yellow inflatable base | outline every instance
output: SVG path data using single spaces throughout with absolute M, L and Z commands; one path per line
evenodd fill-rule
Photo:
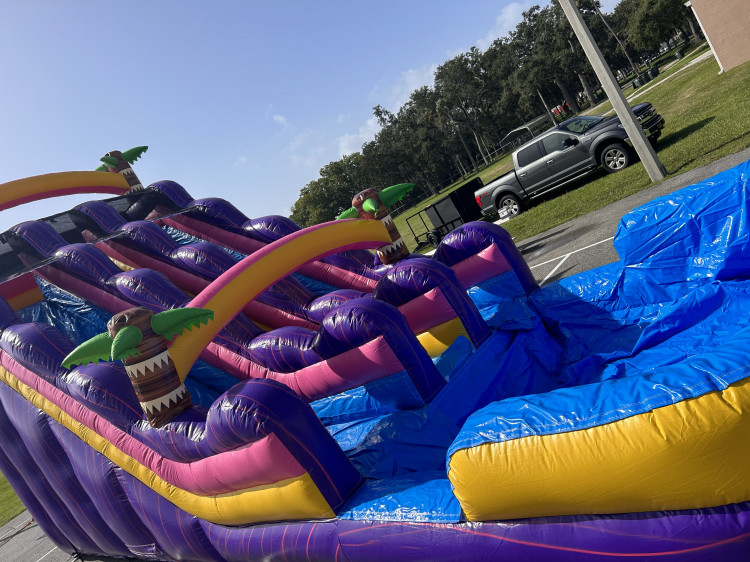
M 450 459 L 449 478 L 466 517 L 473 521 L 480 521 L 576 514 L 607 514 L 711 507 L 750 500 L 750 448 L 746 445 L 750 432 L 750 379 L 730 385 L 724 392 L 713 392 L 594 428 L 550 435 L 525 437 L 504 442 L 490 443 L 458 451 Z
M 460 336 L 465 336 L 468 340 L 468 335 L 461 321 L 456 317 L 418 335 L 417 338 L 420 343 L 426 350 L 431 357 L 438 357 Z

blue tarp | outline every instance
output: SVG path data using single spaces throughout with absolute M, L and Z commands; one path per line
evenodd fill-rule
M 561 350 L 557 375 L 563 387 L 548 393 L 506 398 L 474 413 L 447 453 L 478 444 L 586 428 L 604 424 L 724 388 L 750 375 L 750 240 L 748 201 L 750 163 L 745 163 L 710 179 L 654 200 L 622 217 L 613 243 L 622 260 L 566 279 L 534 291 L 528 302 Z

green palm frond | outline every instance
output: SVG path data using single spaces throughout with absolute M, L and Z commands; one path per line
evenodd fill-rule
M 147 151 L 148 147 L 146 146 L 138 146 L 125 151 L 122 154 L 122 158 L 129 163 L 132 164 L 137 160 Z
M 73 365 L 84 365 L 90 363 L 95 363 L 101 360 L 110 360 L 111 354 L 112 340 L 107 332 L 105 332 L 96 336 L 81 344 L 72 351 L 63 359 L 62 366 L 70 370 Z
M 354 207 L 350 207 L 352 208 L 348 209 L 340 214 L 336 219 L 337 220 L 347 219 L 352 218 L 359 218 L 359 215 L 360 217 L 358 210 Z
M 140 353 L 136 348 L 141 342 L 144 337 L 139 327 L 133 326 L 123 326 L 117 333 L 111 343 L 111 356 L 113 360 L 119 360 L 140 355 Z
M 405 195 L 414 188 L 415 184 L 411 183 L 403 183 L 388 187 L 380 191 L 378 195 L 380 199 L 386 207 L 389 207 L 394 203 L 401 199 Z
M 209 320 L 213 319 L 214 311 L 201 308 L 180 308 L 164 311 L 154 315 L 151 320 L 151 326 L 155 333 L 162 335 L 164 338 L 170 341 L 177 335 L 181 334 L 185 330 L 203 324 L 207 324 Z
M 114 167 L 117 165 L 118 161 L 116 157 L 108 156 L 104 156 L 99 160 L 103 162 L 108 166 L 110 167 Z M 105 170 L 109 169 L 105 165 Z
M 377 214 L 379 205 L 374 199 L 370 198 L 363 201 L 362 207 L 364 211 L 374 215 Z

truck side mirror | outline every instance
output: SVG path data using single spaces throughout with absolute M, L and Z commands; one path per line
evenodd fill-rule
M 563 140 L 563 147 L 568 148 L 576 145 L 580 143 L 579 142 L 578 138 L 574 137 L 569 137 Z

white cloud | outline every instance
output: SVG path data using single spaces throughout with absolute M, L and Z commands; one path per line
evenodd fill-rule
M 495 39 L 508 36 L 510 31 L 515 30 L 516 26 L 522 19 L 522 13 L 530 9 L 532 5 L 540 3 L 527 0 L 522 2 L 514 1 L 503 8 L 500 13 L 496 18 L 493 26 L 489 32 L 482 38 L 477 40 L 477 47 L 483 51 L 487 49 Z
M 370 99 L 395 113 L 406 103 L 413 92 L 423 86 L 432 86 L 434 79 L 434 74 L 438 65 L 434 64 L 415 69 L 409 69 L 401 72 L 395 84 L 387 89 L 377 85 L 370 94 Z M 355 133 L 342 135 L 337 138 L 338 152 L 339 157 L 359 151 L 364 143 L 372 140 L 381 128 L 376 118 L 373 114 L 366 121 Z M 343 122 L 343 115 L 339 115 L 339 123 Z
M 244 165 L 248 162 L 248 158 L 244 156 L 240 155 L 235 159 L 234 165 L 235 167 Z
M 364 125 L 360 127 L 357 133 L 343 135 L 337 138 L 338 148 L 338 156 L 341 157 L 345 155 L 360 151 L 363 144 L 372 140 L 380 129 L 379 125 L 376 118 L 373 116 L 368 119 Z
M 431 86 L 434 82 L 434 74 L 439 64 L 430 64 L 418 68 L 405 70 L 401 72 L 395 83 L 385 87 L 381 84 L 376 85 L 370 92 L 369 97 L 371 103 L 379 105 L 395 113 L 407 102 L 412 92 L 423 86 Z
M 319 171 L 321 164 L 321 160 L 326 149 L 324 142 L 320 135 L 310 130 L 305 130 L 296 136 L 286 147 L 284 152 L 290 163 L 297 167 L 302 167 L 309 170 Z
M 272 117 L 273 121 L 278 124 L 286 128 L 290 125 L 286 117 L 283 116 L 278 114 L 274 114 Z
M 424 86 L 432 86 L 434 82 L 434 75 L 439 64 L 431 64 L 419 68 L 402 71 L 397 81 L 384 96 L 385 102 L 383 105 L 395 113 L 407 102 L 412 92 Z
M 315 136 L 313 132 L 309 129 L 300 133 L 293 138 L 287 146 L 287 149 L 291 152 L 295 152 L 301 149 L 308 143 L 308 139 L 310 139 Z

